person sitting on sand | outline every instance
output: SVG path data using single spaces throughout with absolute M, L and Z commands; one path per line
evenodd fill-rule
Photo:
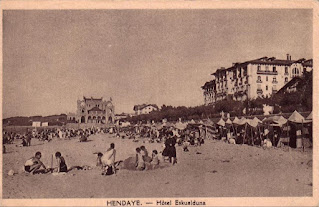
M 158 154 L 157 150 L 153 150 L 151 164 L 153 170 L 156 166 L 160 165 L 159 164 L 159 161 Z
M 58 173 L 63 172 L 67 172 L 67 166 L 65 162 L 65 160 L 63 156 L 62 157 L 60 152 L 56 152 L 55 155 L 57 162 L 57 171 Z
M 145 168 L 145 163 L 143 157 L 141 153 L 141 149 L 140 148 L 136 148 L 136 166 L 135 164 L 136 170 L 144 170 Z
M 44 164 L 40 161 L 41 157 L 42 157 L 41 152 L 36 152 L 35 156 L 29 159 L 25 162 L 24 167 L 25 172 L 31 173 L 34 174 L 40 173 L 44 170 L 40 170 L 41 167 L 43 167 L 45 171 L 44 172 L 47 170 Z
M 146 146 L 142 146 L 140 147 L 141 151 L 140 152 L 142 155 L 144 162 L 149 162 L 147 163 L 151 162 L 151 157 L 148 156 L 148 152 L 146 148 L 144 147 Z
M 101 159 L 103 167 L 107 170 L 111 172 L 113 173 L 111 174 L 116 174 L 115 161 L 116 152 L 115 148 L 115 144 L 111 142 L 110 147 L 104 154 Z
M 87 140 L 87 136 L 83 133 L 81 132 L 79 140 L 81 142 L 86 142 Z

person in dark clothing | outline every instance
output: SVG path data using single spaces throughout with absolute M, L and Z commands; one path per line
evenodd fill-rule
M 67 166 L 65 162 L 65 160 L 63 156 L 62 157 L 60 152 L 56 152 L 55 155 L 57 162 L 57 167 L 58 165 L 57 170 L 58 174 L 60 172 L 67 172 Z
M 176 150 L 175 146 L 176 142 L 175 138 L 172 137 L 172 134 L 170 134 L 168 139 L 165 142 L 165 148 L 163 152 L 164 154 L 164 151 L 167 157 L 168 155 L 170 163 L 172 163 L 173 166 L 176 162 L 177 164 L 176 159 Z

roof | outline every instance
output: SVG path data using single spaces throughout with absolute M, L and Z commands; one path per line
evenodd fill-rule
M 203 85 L 205 86 L 200 87 L 203 89 L 208 88 L 214 85 L 215 85 L 215 80 L 213 80 L 211 81 L 207 82 Z
M 213 73 L 210 75 L 214 75 L 219 72 L 224 71 L 231 70 L 240 67 L 244 67 L 249 64 L 263 64 L 268 65 L 266 64 L 273 65 L 290 65 L 294 63 L 300 63 L 304 66 L 307 66 L 312 67 L 313 63 L 313 60 L 311 59 L 307 60 L 303 58 L 298 60 L 277 59 L 274 57 L 269 57 L 271 58 L 266 57 L 262 57 L 260 58 L 243 62 L 242 63 L 238 62 L 233 64 L 234 65 L 228 68 L 222 68 L 218 69 Z
M 149 106 L 151 106 L 157 109 L 158 111 L 159 107 L 155 104 L 142 104 L 140 105 L 135 105 L 133 109 L 134 111 L 141 110 Z
M 94 107 L 91 109 L 87 111 L 104 111 L 99 108 L 95 106 L 96 107 Z
M 84 95 L 83 98 L 85 101 L 88 100 L 98 101 L 102 101 L 103 98 L 96 98 L 90 97 L 92 98 L 86 98 Z

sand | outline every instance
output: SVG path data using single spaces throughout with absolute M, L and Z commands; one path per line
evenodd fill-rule
M 136 143 L 131 140 L 116 138 L 107 134 L 98 134 L 90 137 L 90 142 L 80 143 L 78 139 L 64 140 L 54 140 L 48 143 L 32 140 L 32 147 L 16 147 L 15 144 L 6 145 L 7 153 L 3 155 L 3 198 L 84 198 L 155 197 L 226 197 L 295 196 L 312 196 L 312 150 L 308 149 L 304 152 L 297 150 L 286 150 L 273 148 L 264 150 L 265 149 L 244 145 L 232 145 L 216 140 L 206 140 L 205 144 L 200 147 L 189 147 L 189 152 L 183 152 L 182 147 L 177 147 L 178 164 L 169 167 L 167 162 L 165 168 L 141 172 L 124 169 L 120 169 L 116 175 L 106 176 L 101 176 L 101 170 L 95 168 L 91 170 L 73 170 L 65 175 L 55 176 L 51 174 L 32 175 L 21 172 L 25 160 L 33 156 L 36 151 L 42 151 L 42 160 L 46 166 L 50 166 L 51 155 L 58 151 L 62 153 L 68 166 L 79 165 L 88 165 L 94 167 L 96 162 L 96 156 L 94 152 L 103 152 L 108 148 L 110 143 L 114 141 L 117 152 L 116 160 L 122 160 L 135 155 L 135 148 L 144 144 L 150 153 L 154 149 L 163 150 L 162 144 L 156 143 Z M 12 176 L 7 175 L 11 169 L 19 173 Z

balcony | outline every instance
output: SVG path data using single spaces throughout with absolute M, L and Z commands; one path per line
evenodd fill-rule
M 263 90 L 261 89 L 257 89 L 257 94 L 262 94 L 263 92 Z
M 263 71 L 259 70 L 261 71 L 257 71 L 257 74 L 261 74 L 270 75 L 278 75 L 278 71 Z
M 258 83 L 262 83 L 262 81 L 260 80 L 255 81 Z
M 278 90 L 273 89 L 272 92 L 274 94 L 278 92 Z
M 273 79 L 272 83 L 275 84 L 279 83 L 278 82 L 277 79 L 275 82 Z

